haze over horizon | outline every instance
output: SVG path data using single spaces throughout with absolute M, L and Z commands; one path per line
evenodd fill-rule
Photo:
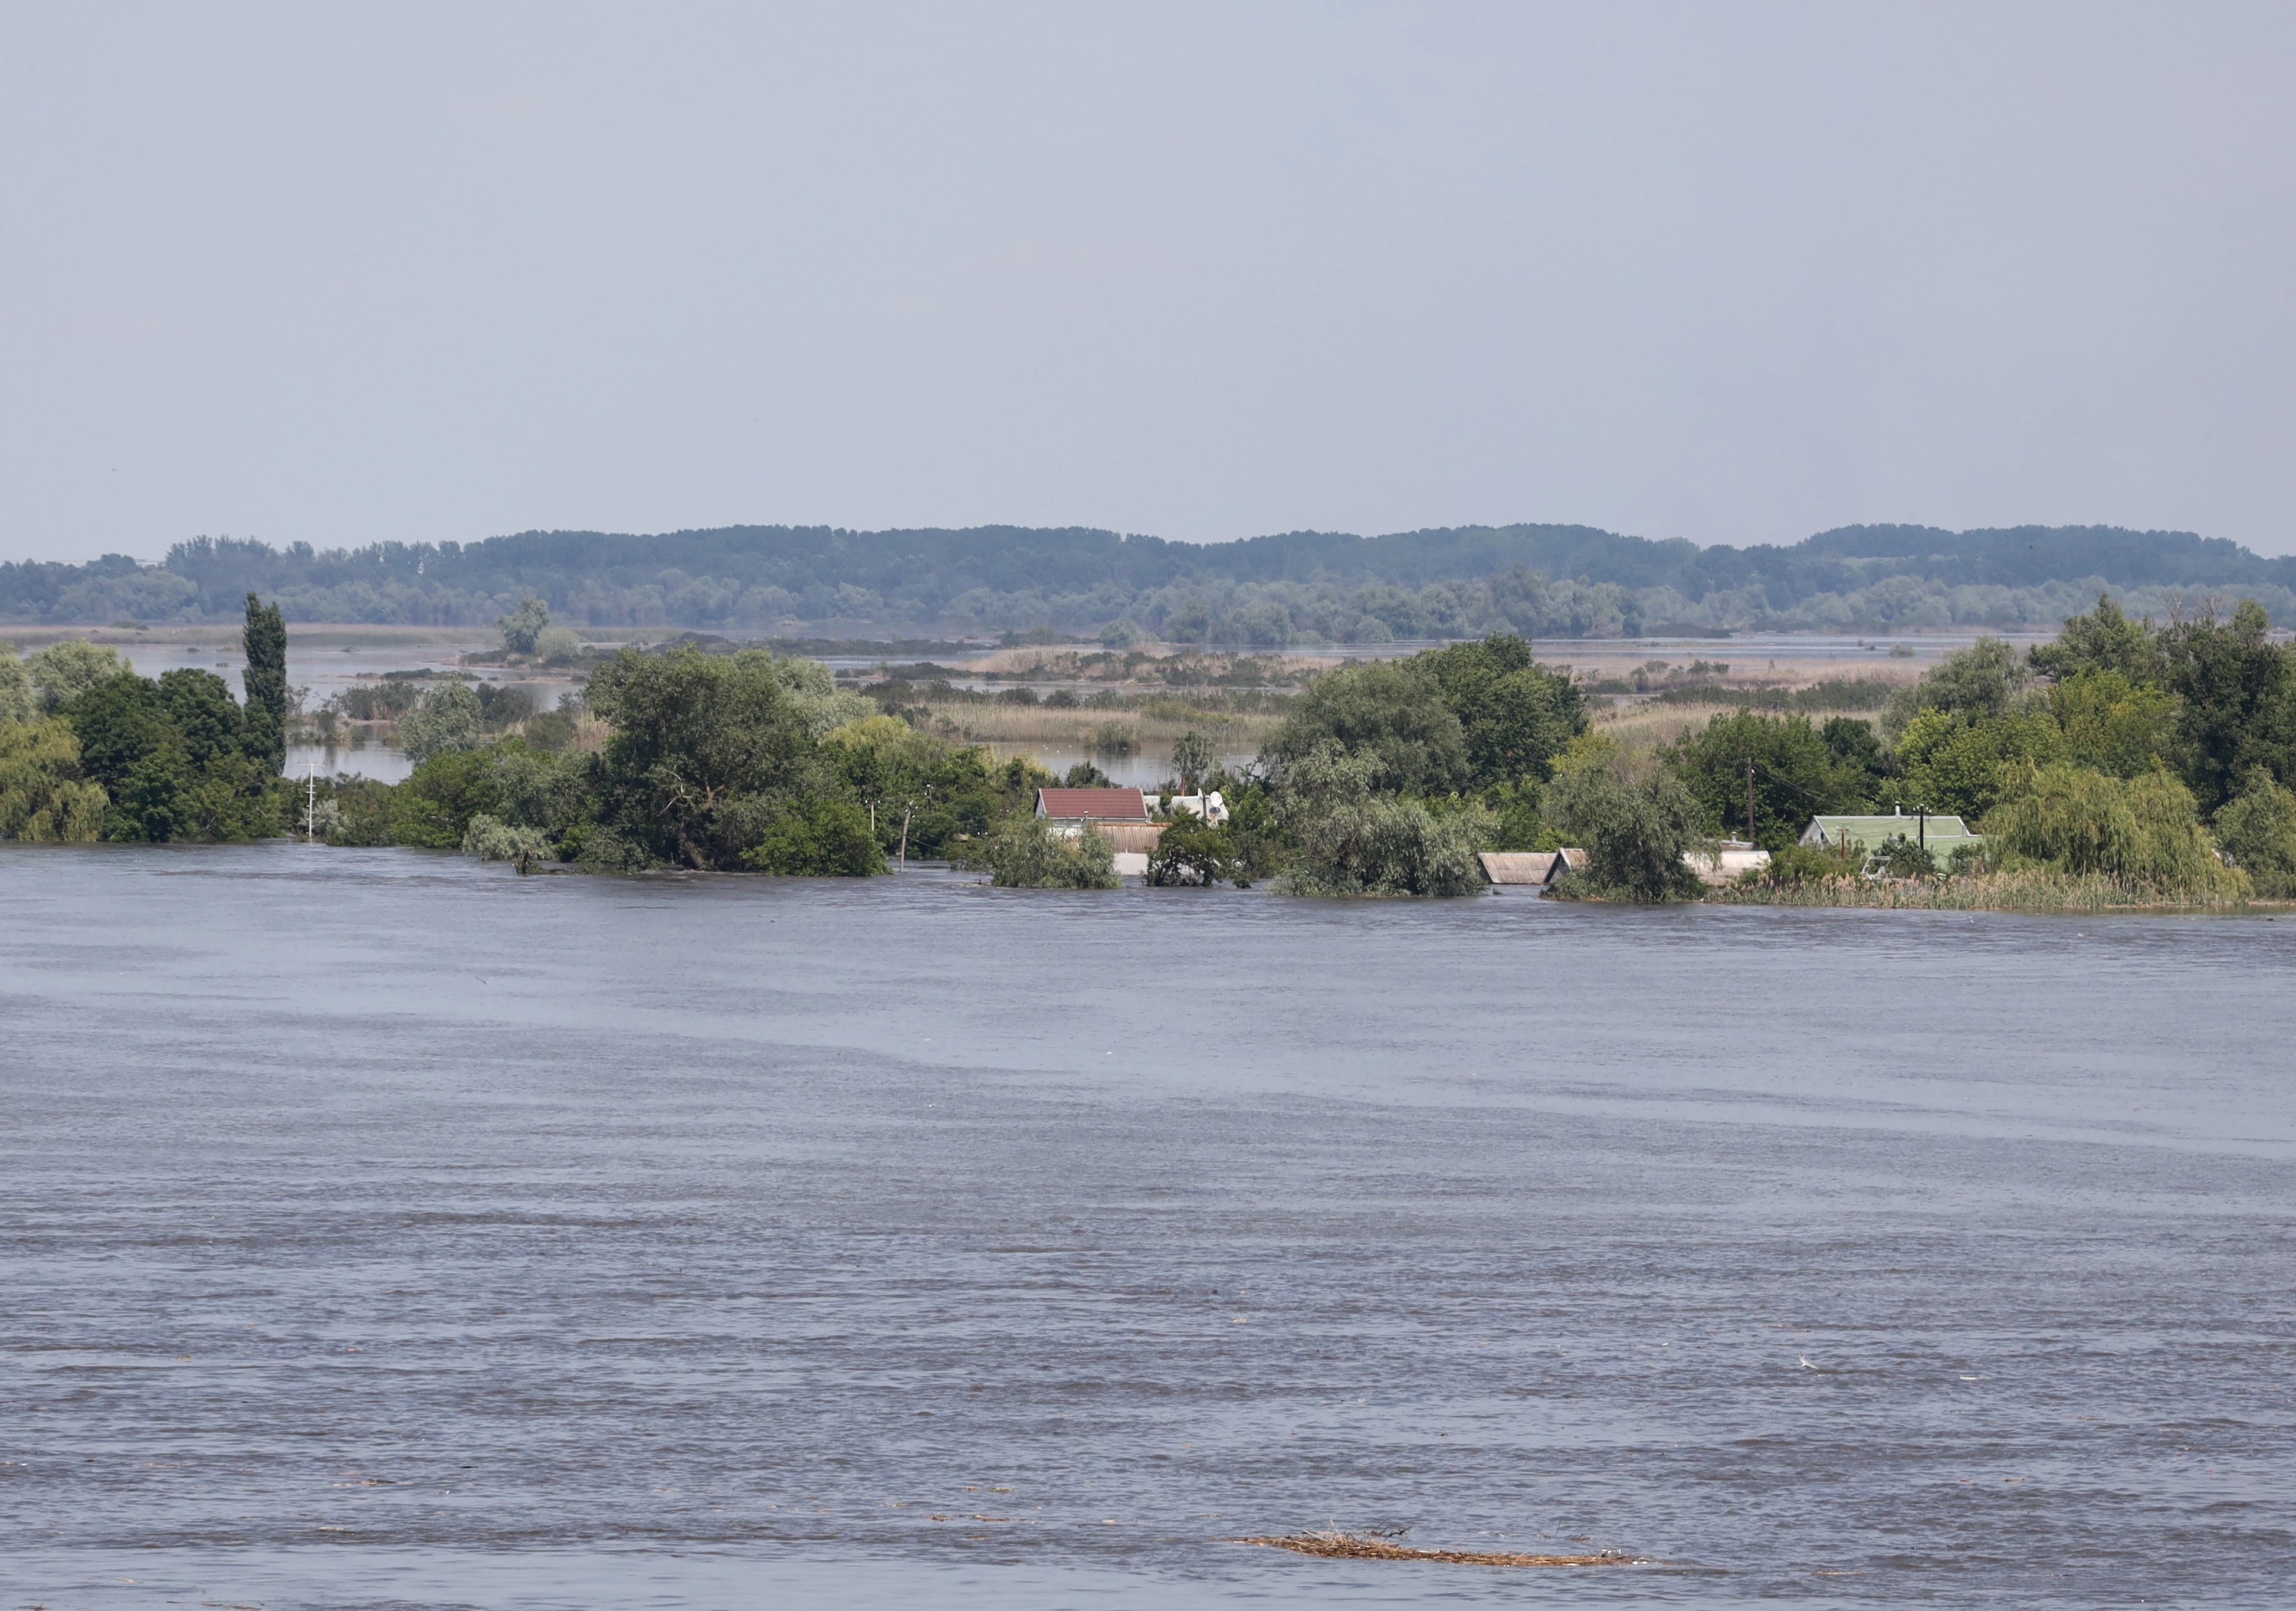
M 0 558 L 144 557 L 202 532 L 332 547 L 560 529 L 648 532 L 748 523 L 888 527 L 1088 526 L 1201 542 L 1308 529 L 1366 533 L 1534 521 L 1744 547 L 1870 522 L 1961 528 L 2095 523 L 2197 531 L 2275 555 L 2295 551 L 2296 318 L 2283 284 L 2296 233 L 2296 17 L 2278 8 L 1954 7 L 1896 16 L 1821 8 L 1196 6 L 1086 12 L 1035 5 L 784 12 L 410 5 L 368 17 L 244 4 L 199 12 L 31 4 L 0 18 Z

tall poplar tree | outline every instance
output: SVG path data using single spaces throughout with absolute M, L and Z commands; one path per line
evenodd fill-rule
M 242 678 L 245 693 L 245 747 L 250 756 L 276 773 L 283 771 L 286 755 L 285 727 L 287 697 L 286 636 L 282 612 L 277 604 L 261 605 L 255 592 L 246 594 L 243 639 L 246 664 Z

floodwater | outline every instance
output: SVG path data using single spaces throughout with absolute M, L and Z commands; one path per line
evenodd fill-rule
M 858 883 L 518 875 L 442 855 L 266 847 L 0 849 L 0 1575 L 11 1607 L 1193 1607 L 1213 1605 L 2284 1606 L 2296 1576 L 2295 920 L 1560 908 L 1514 891 L 1450 904 L 1311 904 L 1258 892 L 1005 892 L 938 870 Z M 1429 1548 L 1626 1552 L 1636 1564 L 1555 1572 L 1308 1558 L 1228 1541 L 1328 1526 L 1388 1529 Z

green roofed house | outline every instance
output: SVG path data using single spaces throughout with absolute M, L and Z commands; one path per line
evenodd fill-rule
M 1959 816 L 1941 814 L 1906 814 L 1901 810 L 1887 816 L 1815 816 L 1799 840 L 1802 845 L 1834 850 L 1847 846 L 1871 855 L 1890 840 L 1903 838 L 1923 845 L 1941 871 L 1948 867 L 1954 852 L 1963 847 L 1982 845 L 1984 837 L 1970 832 Z

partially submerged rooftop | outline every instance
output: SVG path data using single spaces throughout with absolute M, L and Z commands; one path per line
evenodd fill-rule
M 1139 788 L 1043 788 L 1038 791 L 1037 816 L 1054 820 L 1141 823 L 1150 820 L 1142 792 Z

